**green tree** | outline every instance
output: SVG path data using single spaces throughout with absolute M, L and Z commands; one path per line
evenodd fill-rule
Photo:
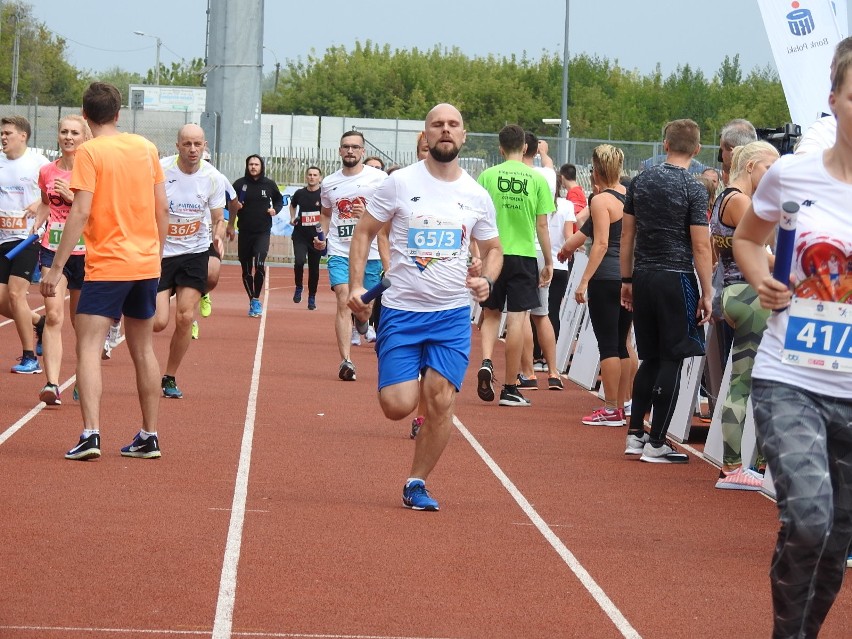
M 32 14 L 32 5 L 22 2 L 4 2 L 0 14 L 0 90 L 0 101 L 11 101 L 12 77 L 16 66 L 18 78 L 16 102 L 21 103 L 36 103 L 47 105 L 78 104 L 85 82 L 83 75 L 66 60 L 66 44 L 64 39 L 52 33 L 44 24 L 37 21 Z M 17 38 L 19 49 L 17 65 L 13 64 L 13 48 Z
M 194 58 L 190 61 L 181 60 L 180 62 L 173 62 L 169 68 L 160 63 L 159 81 L 160 85 L 174 86 L 203 86 L 203 75 L 201 72 L 204 67 L 204 60 L 201 58 Z M 144 84 L 153 85 L 156 81 L 155 69 L 149 69 L 144 80 Z

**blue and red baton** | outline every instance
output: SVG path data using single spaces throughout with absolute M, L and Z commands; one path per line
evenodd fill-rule
M 775 254 L 775 262 L 773 270 L 773 278 L 789 286 L 796 233 L 797 215 L 800 207 L 795 201 L 787 201 L 782 204 L 782 211 L 777 234 Z
M 240 204 L 244 204 L 245 199 L 247 190 L 247 184 L 243 184 L 240 192 L 238 195 L 238 200 Z
M 385 275 L 380 282 L 361 295 L 361 300 L 364 304 L 368 304 L 381 294 L 388 288 L 391 286 L 391 279 Z M 359 334 L 364 335 L 368 329 L 368 321 L 361 322 L 357 320 L 356 324 L 356 328 Z
M 26 238 L 27 239 L 22 240 L 13 248 L 5 254 L 5 257 L 11 261 L 20 253 L 39 238 L 39 234 L 32 234 Z
M 326 241 L 324 232 L 322 231 L 322 227 L 318 224 L 316 228 L 317 236 L 318 241 L 322 242 Z M 324 256 L 327 254 L 328 247 L 327 246 L 322 250 L 321 255 Z

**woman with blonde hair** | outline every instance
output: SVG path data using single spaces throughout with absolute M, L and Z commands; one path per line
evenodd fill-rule
M 561 262 L 588 237 L 592 242 L 585 270 L 575 292 L 577 303 L 584 304 L 588 296 L 588 310 L 593 330 L 598 343 L 601 363 L 601 379 L 604 387 L 605 405 L 582 419 L 582 424 L 619 427 L 625 424 L 624 403 L 631 391 L 629 386 L 631 364 L 627 344 L 633 314 L 621 305 L 620 245 L 626 190 L 620 181 L 624 159 L 623 151 L 609 144 L 602 144 L 594 149 L 592 157 L 592 174 L 596 192 L 589 202 L 590 216 L 581 229 L 565 243 L 558 257 Z
M 759 471 L 744 467 L 741 446 L 747 404 L 751 391 L 751 373 L 761 337 L 766 326 L 768 311 L 762 309 L 756 291 L 748 284 L 734 259 L 732 245 L 734 231 L 751 204 L 751 198 L 768 169 L 779 157 L 778 151 L 766 141 L 756 141 L 734 149 L 731 162 L 730 183 L 714 203 L 710 224 L 714 250 L 718 260 L 717 268 L 721 269 L 723 274 L 722 306 L 725 320 L 733 331 L 731 343 L 731 373 L 729 389 L 722 408 L 723 462 L 716 488 L 756 491 L 762 489 L 763 477 Z
M 82 143 L 92 138 L 91 130 L 81 115 L 68 115 L 61 119 L 58 126 L 58 143 L 62 156 L 41 168 L 38 179 L 42 201 L 39 207 L 35 225 L 37 229 L 47 220 L 47 228 L 42 237 L 40 251 L 40 263 L 44 275 L 53 264 L 53 259 L 61 238 L 67 216 L 74 198 L 74 193 L 70 188 L 71 174 L 77 150 Z M 81 237 L 63 269 L 63 276 L 57 285 L 55 297 L 44 297 L 46 319 L 43 334 L 43 360 L 47 383 L 40 392 L 39 399 L 49 405 L 61 405 L 59 387 L 61 362 L 63 353 L 61 332 L 64 319 L 64 302 L 66 290 L 70 291 L 70 317 L 73 325 L 84 275 L 85 247 Z

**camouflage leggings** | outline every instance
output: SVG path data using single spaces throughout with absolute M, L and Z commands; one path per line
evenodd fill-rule
M 816 636 L 841 587 L 852 538 L 852 401 L 821 395 L 789 385 L 755 378 L 752 395 L 758 440 L 765 455 L 774 481 L 781 524 L 770 570 L 774 617 L 773 639 L 809 639 Z
M 730 386 L 724 402 L 721 417 L 723 440 L 723 463 L 727 466 L 738 466 L 743 463 L 741 446 L 747 403 L 751 392 L 752 378 L 751 373 L 759 344 L 770 312 L 762 308 L 755 290 L 746 283 L 737 283 L 725 287 L 723 294 L 723 308 L 726 321 L 734 328 L 734 335 L 731 350 L 731 369 Z

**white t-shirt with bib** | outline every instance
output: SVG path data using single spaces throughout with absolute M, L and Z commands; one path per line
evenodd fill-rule
M 178 155 L 161 158 L 161 164 L 165 177 L 166 194 L 169 204 L 169 223 L 163 253 L 164 258 L 208 251 L 211 233 L 211 218 L 210 209 L 225 207 L 225 192 L 218 172 L 210 165 L 202 160 L 197 171 L 191 174 L 184 173 L 178 166 Z
M 38 182 L 40 168 L 50 162 L 46 157 L 28 148 L 22 156 L 13 161 L 0 152 L 0 243 L 26 239 L 30 233 L 31 220 L 26 217 L 25 208 L 31 204 L 41 199 L 41 193 Z
M 796 228 L 796 237 L 791 272 L 798 279 L 793 298 L 801 300 L 818 300 L 829 306 L 834 303 L 849 304 L 850 318 L 847 326 L 852 325 L 852 212 L 849 207 L 852 197 L 852 185 L 840 181 L 828 174 L 823 162 L 823 152 L 804 155 L 786 155 L 776 162 L 762 179 L 753 198 L 754 211 L 762 220 L 779 222 L 782 203 L 789 201 L 799 204 Z M 753 372 L 755 378 L 785 383 L 817 393 L 852 399 L 852 374 L 831 369 L 831 360 L 852 357 L 852 331 L 846 331 L 841 323 L 830 326 L 816 322 L 807 330 L 807 322 L 790 324 L 790 309 L 771 314 L 758 351 Z M 819 354 L 802 356 L 785 354 L 785 342 L 802 348 L 830 346 L 828 357 Z M 828 370 L 793 364 L 806 359 L 825 360 L 828 364 Z
M 331 219 L 327 241 L 328 255 L 348 258 L 353 232 L 358 219 L 352 212 L 352 205 L 360 199 L 368 211 L 372 213 L 372 197 L 377 188 L 386 180 L 387 176 L 383 171 L 363 164 L 361 170 L 357 175 L 347 176 L 343 174 L 342 169 L 326 177 L 321 184 L 321 207 L 331 209 Z M 375 238 L 371 244 L 368 259 L 373 260 L 381 259 Z
M 396 171 L 378 188 L 371 201 L 370 214 L 381 222 L 391 221 L 390 234 L 390 268 L 388 273 L 393 285 L 382 294 L 382 305 L 394 309 L 421 312 L 441 311 L 469 306 L 470 296 L 466 282 L 471 239 L 488 240 L 498 237 L 495 208 L 489 193 L 466 173 L 452 183 L 433 178 L 421 161 L 413 165 Z

